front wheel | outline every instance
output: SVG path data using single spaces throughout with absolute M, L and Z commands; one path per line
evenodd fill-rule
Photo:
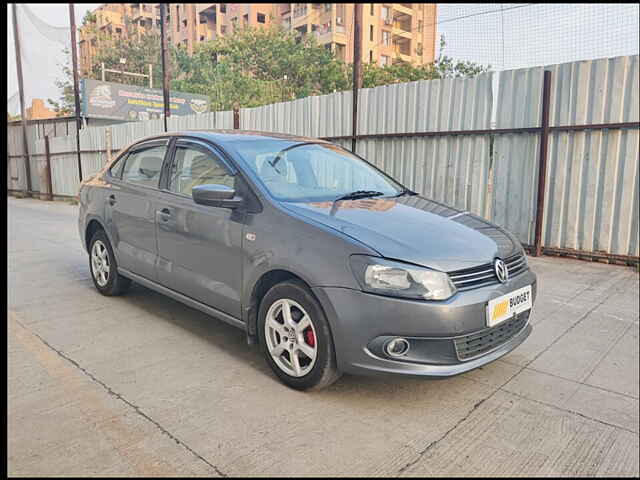
M 301 282 L 293 280 L 274 285 L 265 295 L 260 304 L 258 320 L 258 332 L 263 351 L 270 366 L 282 382 L 291 387 L 300 390 L 322 389 L 335 381 L 341 376 L 336 367 L 335 350 L 328 322 L 318 302 L 308 288 Z

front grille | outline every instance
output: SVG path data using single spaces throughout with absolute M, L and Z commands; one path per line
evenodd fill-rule
M 503 323 L 497 326 L 483 330 L 479 332 L 454 339 L 455 348 L 458 359 L 462 361 L 469 360 L 489 352 L 512 338 L 526 326 L 529 316 L 530 311 L 526 311 Z
M 449 276 L 459 292 L 493 284 L 499 283 L 494 269 L 493 262 L 476 267 L 449 272 Z M 520 274 L 527 270 L 526 258 L 522 253 L 518 253 L 504 260 L 507 267 L 510 278 Z

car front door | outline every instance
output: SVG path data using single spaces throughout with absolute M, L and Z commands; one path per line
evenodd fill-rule
M 198 205 L 193 201 L 191 193 L 193 187 L 206 184 L 220 184 L 235 188 L 236 178 L 234 168 L 227 163 L 215 148 L 197 140 L 178 139 L 172 149 L 172 160 L 168 165 L 166 179 L 158 196 L 156 214 L 158 253 L 158 277 L 161 284 L 237 318 L 241 318 L 241 286 L 243 213 L 226 208 Z
M 135 146 L 119 161 L 124 163 L 118 170 L 118 176 L 111 179 L 112 187 L 106 198 L 105 210 L 108 227 L 111 231 L 119 267 L 154 281 L 157 277 L 155 268 L 157 257 L 155 217 L 156 201 L 163 162 L 168 149 L 168 139 L 144 142 Z

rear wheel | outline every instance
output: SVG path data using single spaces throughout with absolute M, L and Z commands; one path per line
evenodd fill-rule
M 258 321 L 258 332 L 263 350 L 268 363 L 282 382 L 291 387 L 299 390 L 320 389 L 329 385 L 341 377 L 336 367 L 335 351 L 329 325 L 319 304 L 309 289 L 301 282 L 293 280 L 274 285 L 264 296 L 260 305 Z
M 131 284 L 131 280 L 119 274 L 117 270 L 117 265 L 113 251 L 107 236 L 103 230 L 97 230 L 90 241 L 89 256 L 90 269 L 95 287 L 102 294 L 108 296 L 113 296 L 120 295 L 126 292 Z

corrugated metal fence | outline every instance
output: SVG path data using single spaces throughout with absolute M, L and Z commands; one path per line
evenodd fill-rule
M 473 79 L 451 79 L 412 82 L 359 90 L 357 153 L 423 195 L 481 215 L 512 231 L 525 244 L 534 245 L 537 208 L 542 205 L 537 197 L 540 162 L 541 115 L 544 70 L 550 71 L 549 134 L 546 158 L 546 198 L 540 238 L 545 251 L 553 253 L 577 251 L 636 261 L 639 254 L 638 195 L 640 121 L 638 55 L 483 74 Z M 239 110 L 240 129 L 279 132 L 326 138 L 350 149 L 352 91 Z M 80 131 L 84 176 L 95 172 L 105 163 L 106 135 L 110 130 L 114 152 L 136 139 L 163 131 L 162 119 Z M 78 187 L 77 161 L 74 136 L 51 138 L 50 145 L 54 194 L 75 195 Z M 169 118 L 169 131 L 199 128 L 233 128 L 233 112 Z M 33 139 L 34 151 L 42 159 L 45 141 Z M 20 152 L 21 136 L 10 141 L 10 152 Z M 495 108 L 495 124 L 492 128 L 492 108 Z M 19 172 L 19 164 L 13 161 L 12 168 Z

